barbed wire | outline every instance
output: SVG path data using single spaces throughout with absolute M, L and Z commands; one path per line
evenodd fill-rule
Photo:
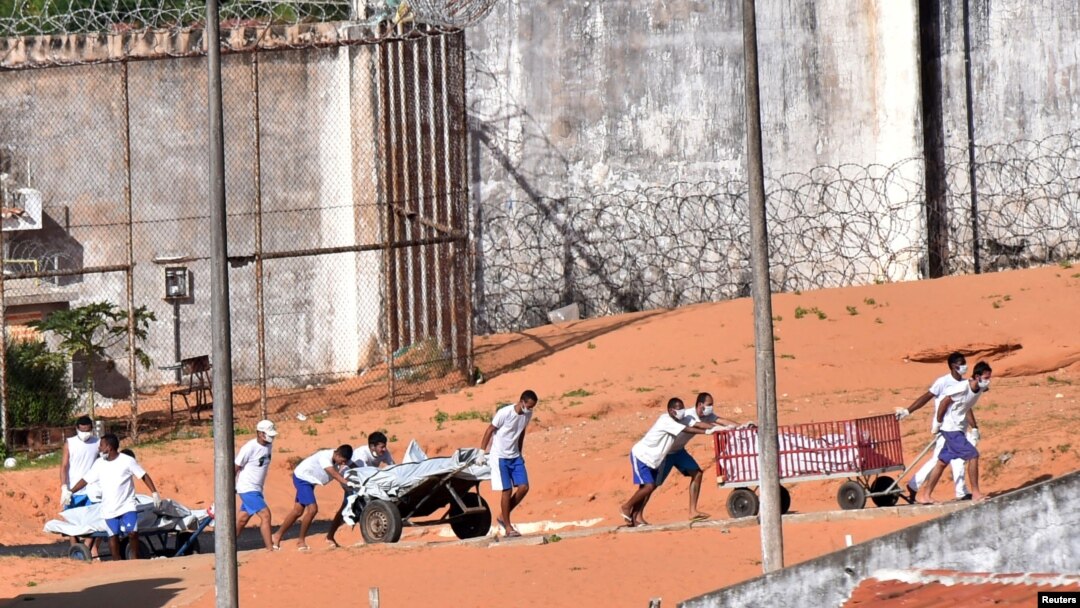
M 206 2 L 191 0 L 10 0 L 0 3 L 0 65 L 10 69 L 96 63 L 134 58 L 199 56 L 205 53 Z M 381 41 L 451 33 L 474 23 L 489 13 L 496 0 L 245 0 L 222 3 L 219 10 L 221 25 L 220 45 L 225 50 L 239 51 L 322 47 L 351 44 L 369 44 Z
M 735 181 L 678 182 L 669 186 L 558 198 L 513 199 L 496 208 L 482 208 L 476 295 L 477 328 L 481 333 L 514 330 L 546 323 L 548 311 L 575 302 L 590 316 L 678 306 L 750 295 L 750 246 L 746 183 Z M 805 173 L 790 173 L 766 180 L 772 289 L 788 291 L 920 278 L 927 275 L 927 237 L 922 158 L 910 158 L 888 166 L 849 164 L 817 167 Z M 949 203 L 950 271 L 954 273 L 971 272 L 977 245 L 989 271 L 1080 257 L 1080 133 L 1075 131 L 1038 140 L 983 147 L 978 157 L 978 244 L 973 237 L 965 149 L 949 149 Z

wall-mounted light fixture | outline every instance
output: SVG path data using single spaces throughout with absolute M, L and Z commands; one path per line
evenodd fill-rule
M 189 298 L 191 294 L 191 275 L 186 267 L 174 266 L 164 268 L 165 276 L 165 300 L 180 300 Z

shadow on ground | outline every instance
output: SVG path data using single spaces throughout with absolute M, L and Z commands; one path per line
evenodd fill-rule
M 164 588 L 181 582 L 178 578 L 155 578 L 154 579 L 134 580 L 103 584 L 72 592 L 35 593 L 28 592 L 9 600 L 0 601 L 0 606 L 33 606 L 37 608 L 68 608 L 74 606 L 112 606 L 124 604 L 146 608 L 163 608 L 178 595 L 181 589 Z

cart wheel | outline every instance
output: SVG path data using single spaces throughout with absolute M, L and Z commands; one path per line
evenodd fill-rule
M 871 496 L 871 499 L 877 507 L 888 507 L 896 505 L 900 497 L 899 491 L 887 494 L 884 493 L 894 484 L 894 479 L 889 476 L 882 475 L 877 477 L 870 486 L 871 494 L 881 494 Z
M 88 546 L 80 542 L 75 544 L 74 544 L 69 548 L 68 557 L 77 561 L 91 561 L 91 552 Z
M 402 519 L 397 505 L 391 502 L 380 500 L 374 500 L 367 504 L 362 513 L 360 524 L 362 535 L 366 543 L 393 543 L 399 541 L 402 531 Z
M 469 492 L 460 496 L 466 508 L 483 507 L 484 511 L 475 513 L 463 514 L 456 501 L 452 500 L 449 512 L 449 523 L 456 536 L 460 539 L 468 539 L 486 535 L 491 530 L 491 513 L 488 503 L 478 494 Z
M 780 489 L 780 510 L 781 514 L 786 514 L 789 512 L 791 504 L 791 497 L 789 491 L 785 487 L 781 486 Z
M 176 551 L 183 547 L 193 535 L 193 533 L 188 532 L 178 533 L 176 539 Z M 190 555 L 201 554 L 201 548 L 199 538 L 197 537 L 192 540 L 191 544 L 186 550 L 185 555 Z M 174 556 L 176 554 L 174 550 Z
M 845 482 L 841 485 L 837 495 L 837 499 L 840 507 L 845 510 L 852 510 L 861 509 L 865 506 L 866 498 L 866 493 L 863 487 L 856 481 L 850 480 Z
M 737 488 L 730 493 L 727 502 L 727 508 L 729 515 L 733 518 L 739 518 L 757 515 L 759 507 L 759 501 L 757 495 L 752 491 L 746 488 Z
M 137 541 L 138 543 L 139 559 L 148 559 L 154 556 L 154 552 L 152 548 L 145 539 L 141 538 Z M 134 551 L 134 544 L 127 539 L 124 539 L 121 553 L 124 557 L 125 560 L 135 559 L 133 551 Z

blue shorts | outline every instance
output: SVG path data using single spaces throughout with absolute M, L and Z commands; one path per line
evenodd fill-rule
M 85 507 L 94 504 L 86 494 L 74 494 L 69 505 L 63 508 L 63 510 L 80 507 Z
M 942 431 L 941 434 L 944 439 L 944 444 L 938 455 L 938 459 L 942 462 L 946 464 L 953 460 L 958 459 L 968 461 L 978 457 L 979 453 L 977 450 L 967 439 L 964 432 L 960 431 Z
M 519 456 L 514 458 L 506 459 L 501 458 L 497 459 L 497 466 L 492 476 L 492 487 L 494 491 L 506 491 L 518 486 L 528 485 L 528 477 L 523 457 Z
M 118 517 L 104 519 L 110 533 L 109 536 L 117 536 L 123 534 L 125 535 L 137 532 L 137 511 L 130 511 Z
M 636 485 L 652 484 L 656 483 L 657 470 L 646 465 L 637 459 L 631 453 L 630 457 L 632 469 L 632 474 L 633 480 Z
M 667 455 L 662 463 L 656 478 L 656 485 L 659 486 L 663 484 L 673 468 L 677 469 L 681 473 L 685 476 L 690 477 L 702 470 L 695 459 L 684 449 L 680 449 Z
M 296 490 L 296 496 L 295 501 L 302 506 L 306 506 L 316 504 L 314 489 L 314 485 L 309 482 L 299 479 L 294 474 L 292 477 L 294 486 Z
M 262 492 L 246 492 L 238 494 L 241 500 L 241 510 L 250 515 L 255 515 L 268 507 Z

